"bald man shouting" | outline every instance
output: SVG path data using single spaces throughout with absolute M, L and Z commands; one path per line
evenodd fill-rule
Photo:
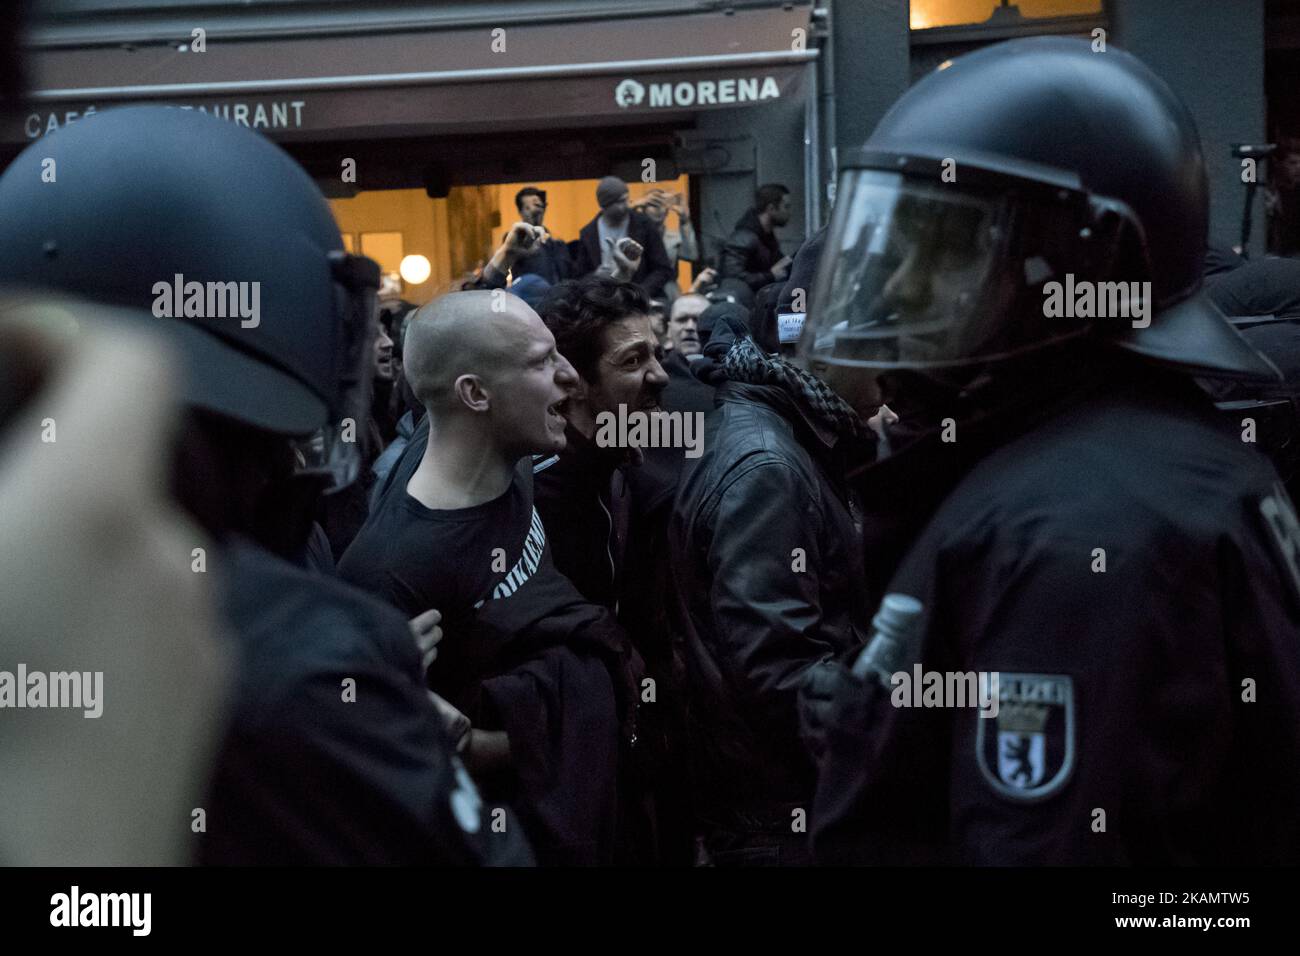
M 527 454 L 559 451 L 565 447 L 565 420 L 556 407 L 567 399 L 578 378 L 572 366 L 557 352 L 554 339 L 535 312 L 520 299 L 500 292 L 474 291 L 449 294 L 418 310 L 408 328 L 404 356 L 407 381 L 428 414 L 430 437 L 426 451 L 406 490 L 415 499 L 431 509 L 463 509 L 497 498 L 509 487 L 516 464 Z
M 626 716 L 635 710 L 636 690 L 629 643 L 606 610 L 586 602 L 553 565 L 546 529 L 533 506 L 531 454 L 557 452 L 565 448 L 565 420 L 558 410 L 578 380 L 574 369 L 556 350 L 554 339 L 535 312 L 517 297 L 498 292 L 474 291 L 448 294 L 419 309 L 408 324 L 403 357 L 408 382 L 428 415 L 390 475 L 371 516 L 339 563 L 339 576 L 384 598 L 412 617 L 431 609 L 441 610 L 444 636 L 428 675 L 430 687 L 470 717 L 474 727 L 466 759 L 489 799 L 512 800 L 542 863 L 600 863 L 612 860 L 619 733 L 631 734 Z

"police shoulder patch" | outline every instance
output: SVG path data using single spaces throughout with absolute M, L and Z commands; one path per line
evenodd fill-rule
M 983 777 L 999 796 L 1018 802 L 1036 802 L 1052 796 L 1064 788 L 1074 768 L 1076 727 L 1072 678 L 1068 676 L 1000 672 L 998 688 L 998 708 L 995 717 L 977 717 L 976 760 Z

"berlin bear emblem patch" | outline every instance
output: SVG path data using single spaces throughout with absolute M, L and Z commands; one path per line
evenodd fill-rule
M 1000 672 L 998 716 L 991 718 L 977 717 L 976 757 L 981 773 L 999 795 L 1016 801 L 1033 802 L 1048 798 L 1062 789 L 1071 775 L 1075 758 L 1075 719 L 1072 679 L 1068 676 Z

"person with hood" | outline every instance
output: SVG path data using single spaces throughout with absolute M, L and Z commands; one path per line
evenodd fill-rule
M 1273 467 L 1213 407 L 1194 374 L 1278 380 L 1277 369 L 1242 339 L 1201 291 L 1209 208 L 1205 163 L 1192 117 L 1167 84 L 1135 57 L 1113 48 L 1101 56 L 1085 40 L 1043 37 L 1010 41 L 963 56 L 910 88 L 844 166 L 817 297 L 800 342 L 800 359 L 859 407 L 887 402 L 899 415 L 888 455 L 860 474 L 871 603 L 879 606 L 867 648 L 813 669 L 802 707 L 806 737 L 820 769 L 809 829 L 818 862 L 996 865 L 1184 865 L 1300 862 L 1300 523 Z
M 785 281 L 792 260 L 782 252 L 774 230 L 789 223 L 791 212 L 788 188 L 781 184 L 765 184 L 756 189 L 754 206 L 743 215 L 728 238 L 720 255 L 719 280 L 738 279 L 755 292 L 770 283 Z

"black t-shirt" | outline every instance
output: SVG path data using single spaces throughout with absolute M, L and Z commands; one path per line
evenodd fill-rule
M 516 781 L 505 793 L 519 809 L 542 863 L 608 863 L 613 839 L 619 715 L 634 701 L 634 680 L 626 675 L 627 641 L 606 609 L 587 602 L 554 566 L 543 524 L 533 507 L 532 459 L 521 459 L 510 488 L 498 498 L 471 508 L 432 511 L 405 491 L 427 448 L 429 430 L 421 424 L 387 480 L 370 518 L 340 562 L 339 576 L 396 604 L 409 617 L 435 607 L 442 613 L 444 637 L 428 676 L 431 687 L 469 716 L 477 728 L 508 732 Z
M 397 465 L 372 514 L 339 563 L 339 577 L 387 600 L 411 617 L 435 607 L 442 613 L 444 637 L 431 676 L 431 686 L 463 709 L 474 709 L 474 685 L 529 658 L 538 649 L 584 636 L 593 639 L 593 647 L 613 649 L 621 640 L 609 614 L 586 600 L 555 567 L 546 531 L 534 507 L 531 458 L 521 459 L 508 491 L 493 500 L 466 509 L 429 510 L 405 490 L 427 447 L 428 429 L 420 427 Z
M 445 510 L 430 509 L 407 493 L 404 487 L 414 469 L 408 468 L 377 505 L 376 510 L 339 563 L 339 575 L 346 580 L 383 597 L 411 617 L 435 607 L 443 613 L 444 629 L 469 617 L 490 597 L 505 595 L 537 572 L 546 547 L 545 535 L 533 509 L 529 475 L 521 471 L 530 465 L 524 461 L 508 489 L 495 499 L 468 508 Z M 418 466 L 419 458 L 404 457 L 401 464 Z

